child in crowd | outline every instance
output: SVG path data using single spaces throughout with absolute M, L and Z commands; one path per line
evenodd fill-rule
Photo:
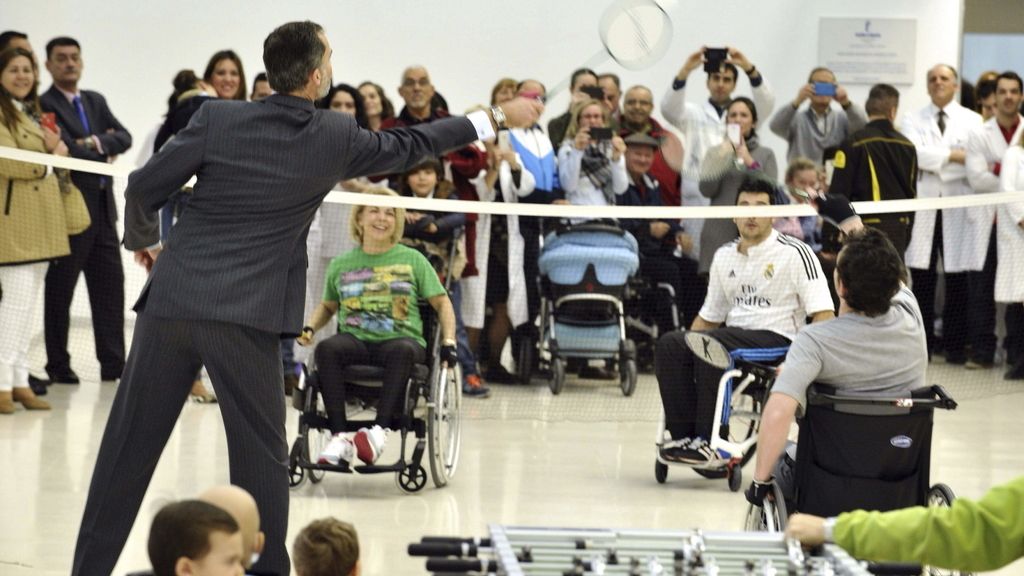
M 310 522 L 295 538 L 292 551 L 292 559 L 297 576 L 359 576 L 360 571 L 359 560 L 359 544 L 356 530 L 351 524 L 332 518 L 326 518 Z
M 402 243 L 421 251 L 435 267 L 442 281 L 451 274 L 451 283 L 449 292 L 455 311 L 459 362 L 463 372 L 463 393 L 468 396 L 487 397 L 491 392 L 481 379 L 474 350 L 470 347 L 461 312 L 461 288 L 459 280 L 466 265 L 465 239 L 455 237 L 455 232 L 466 224 L 466 216 L 459 212 L 429 212 L 406 210 Z M 442 164 L 434 158 L 428 158 L 405 173 L 400 177 L 400 193 L 405 196 L 436 199 L 458 199 L 452 183 L 444 180 Z M 458 243 L 453 259 L 449 262 L 449 252 L 452 242 Z
M 207 502 L 196 500 L 185 500 L 166 505 L 157 514 L 152 524 L 148 541 L 148 552 L 155 576 L 240 576 L 244 575 L 242 534 L 236 521 L 228 512 Z

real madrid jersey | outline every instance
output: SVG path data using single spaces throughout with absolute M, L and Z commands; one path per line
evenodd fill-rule
M 808 246 L 801 241 L 773 230 L 766 240 L 757 245 L 748 247 L 746 255 L 739 251 L 739 239 L 724 245 L 716 251 L 710 270 L 708 294 L 699 315 L 706 320 L 741 329 L 773 331 L 792 340 L 807 317 L 821 311 L 833 310 L 833 304 L 824 275 L 817 258 Z

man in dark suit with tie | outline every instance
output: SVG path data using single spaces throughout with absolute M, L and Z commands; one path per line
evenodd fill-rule
M 331 48 L 320 25 L 298 21 L 279 27 L 265 39 L 263 58 L 274 94 L 259 102 L 210 101 L 198 110 L 190 124 L 129 179 L 126 195 L 124 243 L 152 273 L 135 306 L 138 315 L 131 349 L 99 450 L 74 557 L 73 575 L 111 574 L 130 531 L 152 475 L 200 365 L 205 364 L 218 395 L 226 431 L 232 483 L 248 490 L 257 500 L 267 544 L 253 572 L 285 575 L 291 570 L 285 543 L 288 516 L 287 452 L 279 338 L 298 335 L 302 325 L 306 263 L 306 237 L 316 209 L 336 182 L 364 175 L 404 171 L 421 160 L 493 135 L 496 125 L 532 126 L 542 109 L 539 102 L 518 99 L 493 109 L 413 127 L 375 133 L 358 127 L 351 116 L 315 109 L 313 103 L 331 87 Z M 157 210 L 194 174 L 198 177 L 190 204 L 161 247 Z
M 116 225 L 117 217 L 111 177 L 73 171 L 70 176 L 85 198 L 93 224 L 85 232 L 70 237 L 71 255 L 52 262 L 46 277 L 44 312 L 47 359 L 46 369 L 52 382 L 77 385 L 80 380 L 72 369 L 68 346 L 70 307 L 79 275 L 84 273 L 91 309 L 97 358 L 101 366 L 100 379 L 106 382 L 120 378 L 125 362 L 124 321 L 124 275 Z M 83 67 L 79 43 L 74 38 L 58 37 L 47 43 L 46 67 L 55 83 L 39 98 L 44 111 L 55 113 L 62 135 L 72 157 L 108 163 L 131 146 L 132 137 L 111 112 L 104 97 L 98 93 L 77 88 Z

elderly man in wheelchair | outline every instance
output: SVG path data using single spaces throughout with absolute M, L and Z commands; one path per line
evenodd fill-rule
M 688 464 L 701 474 L 709 464 L 729 457 L 720 454 L 711 446 L 716 413 L 721 413 L 719 382 L 725 370 L 699 346 L 695 351 L 686 344 L 689 335 L 698 330 L 721 344 L 734 357 L 745 356 L 763 362 L 781 359 L 793 338 L 809 316 L 815 323 L 834 318 L 833 304 L 819 263 L 810 248 L 798 240 L 779 233 L 772 228 L 772 217 L 751 217 L 735 218 L 740 238 L 719 248 L 712 261 L 707 297 L 689 332 L 672 332 L 659 339 L 655 352 L 655 369 L 664 409 L 665 429 L 659 432 L 656 477 L 662 483 L 669 463 Z M 753 207 L 777 204 L 778 191 L 773 183 L 756 177 L 749 177 L 742 182 L 737 198 L 737 206 Z
M 332 260 L 327 272 L 323 301 L 312 314 L 298 341 L 302 346 L 311 343 L 315 332 L 338 314 L 338 333 L 319 344 L 314 354 L 329 427 L 332 434 L 331 440 L 317 457 L 318 463 L 334 465 L 354 463 L 356 457 L 367 465 L 373 465 L 384 448 L 387 430 L 401 413 L 406 395 L 406 387 L 416 365 L 426 363 L 426 345 L 418 301 L 424 298 L 437 313 L 441 330 L 440 360 L 452 367 L 456 362 L 455 317 L 451 302 L 433 267 L 420 252 L 400 244 L 405 220 L 403 209 L 369 206 L 355 206 L 350 223 L 351 233 L 360 246 Z M 374 425 L 359 429 L 351 438 L 347 434 L 346 397 L 346 368 L 353 365 L 369 365 L 385 367 Z M 391 191 L 375 190 L 370 193 L 394 195 Z

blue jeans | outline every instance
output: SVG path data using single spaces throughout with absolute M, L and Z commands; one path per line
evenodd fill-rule
M 461 288 L 461 284 L 457 281 L 453 281 L 450 289 L 449 296 L 453 306 L 456 320 L 456 335 L 458 359 L 462 369 L 464 380 L 466 376 L 479 374 L 475 355 L 470 348 L 467 333 L 462 319 L 461 304 L 462 299 Z

